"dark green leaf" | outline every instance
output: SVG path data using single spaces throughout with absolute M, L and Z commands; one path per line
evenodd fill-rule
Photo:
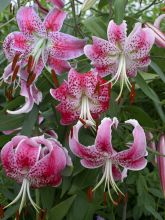
M 0 117 L 0 131 L 9 130 L 15 129 L 21 127 L 22 125 L 23 119 L 24 121 L 24 116 L 23 114 L 19 115 L 10 115 L 2 114 L 1 112 Z
M 114 19 L 115 23 L 120 24 L 121 24 L 124 18 L 125 14 L 125 9 L 127 2 L 127 0 L 115 0 L 114 5 L 114 11 L 115 15 Z
M 165 75 L 160 68 L 156 63 L 152 61 L 150 65 L 153 70 L 157 73 L 164 83 L 165 83 Z

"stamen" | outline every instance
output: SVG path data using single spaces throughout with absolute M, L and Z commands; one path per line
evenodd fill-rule
M 15 81 L 16 78 L 20 67 L 21 66 L 17 65 L 14 70 L 12 77 L 12 82 Z
M 16 220 L 20 220 L 20 216 L 19 211 L 18 209 L 16 212 Z
M 27 81 L 27 87 L 29 87 L 34 81 L 36 77 L 36 73 L 35 75 L 32 71 L 32 73 L 30 73 L 28 78 Z
M 135 89 L 135 83 L 132 83 L 132 85 L 130 95 L 130 103 L 133 104 L 134 103 L 136 94 Z
M 99 92 L 98 93 L 99 96 L 100 92 L 100 83 L 98 82 L 95 89 L 95 93 Z
M 111 81 L 108 85 L 109 96 L 111 96 L 112 87 L 112 83 Z
M 92 187 L 89 187 L 87 191 L 87 197 L 89 202 L 92 202 L 93 198 L 93 194 Z
M 57 76 L 54 70 L 52 68 L 51 73 L 52 77 L 55 87 L 58 88 L 59 87 L 59 83 L 57 77 Z
M 34 63 L 34 59 L 32 55 L 30 55 L 28 59 L 27 70 L 27 71 L 29 74 L 32 70 Z
M 11 68 L 13 72 L 15 68 L 20 56 L 19 54 L 16 54 L 14 57 L 12 64 L 12 67 Z
M 104 193 L 104 205 L 105 209 L 107 205 L 107 196 L 105 191 Z
M 3 218 L 4 218 L 4 206 L 0 205 L 0 219 Z
M 43 208 L 40 212 L 38 219 L 39 220 L 45 220 L 46 218 L 46 216 L 47 210 L 43 210 Z
M 70 133 L 72 139 L 73 137 L 73 126 L 70 130 Z
M 79 120 L 84 126 L 84 128 L 88 128 L 88 126 L 85 121 L 86 120 L 84 120 L 81 118 L 79 118 Z
M 12 96 L 13 92 L 13 87 L 9 87 L 5 92 L 5 95 L 10 102 L 13 98 L 13 94 Z

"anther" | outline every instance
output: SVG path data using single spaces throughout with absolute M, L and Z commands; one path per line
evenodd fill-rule
M 57 77 L 57 76 L 54 70 L 52 68 L 51 73 L 54 84 L 56 88 L 59 87 L 59 83 Z
M 96 85 L 95 92 L 98 92 L 98 96 L 100 93 L 100 84 L 99 81 Z
M 12 77 L 12 82 L 16 79 L 20 66 L 18 65 L 17 65 L 14 70 Z
M 27 71 L 29 74 L 32 70 L 34 62 L 33 56 L 31 54 L 28 59 L 27 70 Z
M 11 68 L 12 70 L 13 72 L 15 68 L 20 56 L 19 54 L 16 54 L 14 57 Z
M 4 206 L 0 205 L 0 219 L 4 218 Z
M 132 83 L 132 85 L 130 95 L 130 103 L 133 104 L 134 103 L 136 94 L 135 89 L 135 83 Z
M 14 88 L 10 87 L 5 91 L 5 94 L 9 101 L 11 101 L 13 98 L 12 93 L 13 95 L 13 89 Z
M 109 98 L 111 95 L 112 87 L 112 83 L 111 81 L 108 85 Z
M 33 72 L 29 74 L 27 81 L 27 87 L 29 87 L 34 81 L 36 77 L 36 73 L 35 75 Z
M 20 220 L 20 216 L 19 211 L 18 209 L 16 212 L 16 220 Z
M 124 199 L 124 203 L 125 205 L 128 201 L 128 193 L 126 193 Z
M 87 191 L 87 197 L 89 202 L 92 202 L 93 198 L 93 194 L 92 187 L 89 187 Z
M 38 220 L 45 220 L 46 218 L 46 213 L 47 211 L 42 209 L 39 214 Z
M 79 118 L 79 120 L 84 126 L 84 128 L 88 128 L 88 126 L 85 121 L 86 120 L 84 120 L 81 118 Z
M 73 137 L 73 126 L 70 130 L 70 133 L 72 139 Z

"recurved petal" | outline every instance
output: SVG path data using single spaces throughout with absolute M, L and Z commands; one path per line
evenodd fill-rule
M 44 155 L 31 169 L 29 173 L 28 177 L 32 182 L 35 186 L 44 186 L 48 185 L 55 186 L 59 185 L 61 182 L 61 175 L 60 175 L 62 171 L 66 166 L 66 157 L 64 152 L 62 148 L 56 143 L 56 146 L 53 146 L 52 150 L 49 150 L 48 148 L 47 154 Z
M 68 86 L 66 82 L 63 82 L 59 88 L 55 89 L 50 89 L 50 93 L 54 99 L 58 100 L 59 101 L 64 101 L 66 98 L 68 91 Z
M 31 168 L 31 167 L 35 165 L 35 164 L 38 160 L 40 155 L 41 146 L 40 146 L 34 141 L 28 138 L 27 138 L 19 142 L 19 143 L 16 149 L 15 154 L 15 158 L 18 170 L 23 174 L 29 173 L 28 172 Z
M 33 84 L 29 87 L 31 96 L 36 104 L 39 105 L 39 104 L 42 100 L 42 95 L 41 91 L 39 91 L 35 84 Z
M 45 19 L 44 21 L 44 25 L 45 25 L 47 31 L 51 31 L 53 32 L 60 31 L 62 27 L 64 21 L 66 17 L 67 13 L 63 11 L 56 8 L 53 8 L 48 14 Z
M 56 6 L 59 8 L 63 8 L 64 6 L 64 0 L 47 0 L 47 2 L 51 2 Z
M 96 139 L 95 141 L 96 149 L 99 151 L 107 153 L 107 155 L 113 155 L 115 152 L 112 146 L 111 140 L 112 138 L 112 126 L 113 126 L 117 127 L 118 123 L 118 122 L 117 118 L 109 119 L 111 118 L 104 118 L 101 122 L 101 123 L 98 128 Z
M 74 127 L 73 125 L 73 129 L 69 137 L 69 146 L 72 152 L 77 156 L 81 158 L 86 160 L 87 161 L 103 161 L 103 160 L 105 156 L 96 149 L 95 145 L 89 146 L 87 147 L 83 145 L 79 142 L 78 137 L 79 130 L 82 126 L 82 124 L 81 123 L 77 123 Z
M 136 170 L 136 169 L 138 170 L 143 169 L 146 165 L 147 161 L 143 158 L 147 155 L 146 146 L 146 139 L 145 134 L 143 129 L 135 119 L 131 119 L 125 122 L 134 126 L 133 134 L 134 138 L 134 142 L 133 143 L 128 150 L 125 150 L 118 153 L 117 154 L 114 158 L 120 165 L 129 169 Z
M 82 166 L 84 166 L 84 167 L 89 169 L 93 169 L 103 166 L 103 165 L 105 161 L 105 159 L 99 160 L 89 160 L 83 159 L 79 162 L 81 162 Z
M 105 40 L 97 37 L 93 37 L 93 44 L 91 45 L 86 45 L 84 48 L 84 52 L 87 57 L 92 61 L 92 63 L 95 67 L 100 66 L 105 66 L 114 64 L 118 58 L 118 55 L 120 51 L 114 44 L 112 44 Z
M 18 10 L 16 18 L 19 28 L 23 34 L 30 38 L 34 35 L 36 34 L 42 37 L 45 37 L 46 35 L 46 30 L 40 18 L 36 12 L 35 11 L 33 7 L 22 7 Z
M 12 61 L 16 54 L 20 55 L 24 54 L 24 53 L 28 47 L 28 42 L 26 38 L 23 33 L 19 32 L 13 32 L 9 34 L 5 39 L 3 43 L 3 48 L 6 58 L 10 61 Z
M 54 70 L 56 74 L 60 75 L 65 72 L 69 71 L 71 67 L 69 63 L 65 60 L 58 59 L 51 56 L 49 56 L 48 60 L 48 64 L 50 67 L 50 68 Z
M 125 47 L 125 51 L 130 59 L 137 60 L 137 59 L 141 59 L 148 56 L 151 49 L 154 43 L 155 39 L 155 37 L 152 30 L 148 28 L 142 28 L 140 23 L 135 26 L 135 30 L 133 30 L 131 34 L 128 36 Z
M 80 56 L 84 53 L 83 49 L 85 45 L 86 41 L 87 40 L 82 40 L 77 38 L 70 35 L 59 32 L 51 32 L 50 34 L 49 32 L 50 49 L 49 47 L 50 55 L 53 56 L 55 58 L 64 60 L 68 60 L 76 58 Z
M 116 45 L 120 49 L 124 48 L 125 43 L 127 35 L 127 26 L 126 21 L 124 21 L 119 25 L 117 25 L 112 19 L 109 23 L 107 31 L 108 39 L 108 41 L 112 44 Z

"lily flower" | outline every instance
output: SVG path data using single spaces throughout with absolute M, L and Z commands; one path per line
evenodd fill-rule
M 18 114 L 27 113 L 31 111 L 33 107 L 33 106 L 35 102 L 38 106 L 42 99 L 42 93 L 36 88 L 35 84 L 31 84 L 30 86 L 27 86 L 26 82 L 22 80 L 21 83 L 21 90 L 20 95 L 25 97 L 25 103 L 20 109 L 12 111 L 11 110 L 7 110 L 7 113 L 12 114 L 16 114 L 14 115 Z
M 158 164 L 158 168 L 159 172 L 160 180 L 161 185 L 164 197 L 165 197 L 165 157 L 161 156 L 158 156 L 157 158 Z M 161 136 L 159 140 L 158 146 L 158 150 L 160 154 L 165 155 L 165 134 L 161 135 Z
M 98 128 L 97 134 L 94 145 L 86 147 L 80 143 L 78 137 L 79 131 L 82 126 L 81 122 L 77 123 L 73 128 L 72 134 L 69 138 L 69 145 L 72 152 L 77 156 L 81 158 L 81 164 L 86 168 L 90 169 L 94 169 L 99 167 L 103 167 L 103 175 L 101 179 L 98 184 L 94 187 L 93 192 L 105 181 L 104 192 L 108 187 L 108 193 L 111 201 L 115 204 L 111 194 L 110 185 L 114 191 L 118 194 L 123 194 L 118 187 L 115 181 L 119 180 L 123 180 L 126 176 L 128 170 L 132 170 L 137 171 L 145 168 L 147 161 L 144 157 L 147 155 L 146 146 L 146 139 L 145 134 L 143 129 L 135 119 L 131 119 L 124 122 L 127 124 L 131 124 L 134 128 L 133 132 L 134 142 L 131 144 L 129 144 L 129 149 L 118 152 L 114 149 L 111 142 L 112 136 L 112 127 L 117 129 L 118 125 L 118 121 L 117 118 L 109 119 L 111 118 L 104 118 Z M 121 171 L 120 167 L 125 168 Z M 86 123 L 89 125 L 92 123 L 88 122 Z
M 63 8 L 64 6 L 64 0 L 47 0 L 47 2 L 52 2 L 55 6 L 59 8 Z
M 56 187 L 60 185 L 62 181 L 61 173 L 67 165 L 71 166 L 71 161 L 69 156 L 67 150 L 63 148 L 61 144 L 55 139 L 47 139 L 43 136 L 39 136 L 31 138 L 25 136 L 17 135 L 1 149 L 1 157 L 2 165 L 5 171 L 7 176 L 13 179 L 22 184 L 20 191 L 16 197 L 11 203 L 4 207 L 4 209 L 12 205 L 21 199 L 19 210 L 19 215 L 26 202 L 26 197 L 28 197 L 31 204 L 38 213 L 41 209 L 33 200 L 30 193 L 30 187 L 37 188 L 47 186 L 51 186 Z
M 13 67 L 12 70 L 16 68 L 18 62 L 21 62 L 21 68 L 25 70 L 30 74 L 36 75 L 36 79 L 41 73 L 45 66 L 50 72 L 52 68 L 57 74 L 61 74 L 62 72 L 70 69 L 70 65 L 67 60 L 73 59 L 79 57 L 84 53 L 83 48 L 87 40 L 81 40 L 77 38 L 70 35 L 59 32 L 62 26 L 67 14 L 59 9 L 53 8 L 48 14 L 45 18 L 43 22 L 35 11 L 33 7 L 22 7 L 18 10 L 16 18 L 20 31 L 21 32 L 16 31 L 9 34 L 5 39 L 3 45 L 4 52 L 7 59 L 11 62 Z
M 165 14 L 161 14 L 163 15 L 157 16 L 159 17 L 155 20 L 154 25 L 150 23 L 147 22 L 146 25 L 148 27 L 152 30 L 155 36 L 155 42 L 157 46 L 165 48 L 165 33 L 163 33 L 160 29 L 160 24 L 163 19 L 165 19 Z
M 59 88 L 50 90 L 51 95 L 57 100 L 60 101 L 56 108 L 61 114 L 61 124 L 67 125 L 72 123 L 79 119 L 85 120 L 83 121 L 90 120 L 94 125 L 95 123 L 94 119 L 98 118 L 102 112 L 104 112 L 108 109 L 110 96 L 109 93 L 109 85 L 104 85 L 99 90 L 99 85 L 105 83 L 106 81 L 100 78 L 95 71 L 92 70 L 86 73 L 82 74 L 78 73 L 75 69 L 70 69 L 68 76 L 68 81 L 64 81 Z
M 128 77 L 135 77 L 137 73 L 137 70 L 148 66 L 150 63 L 149 53 L 151 49 L 154 42 L 154 35 L 152 31 L 148 28 L 142 28 L 141 23 L 137 23 L 127 38 L 127 25 L 125 21 L 124 21 L 118 26 L 112 19 L 109 23 L 107 33 L 108 37 L 108 41 L 94 36 L 92 45 L 86 45 L 84 49 L 85 54 L 92 62 L 92 64 L 96 69 L 101 77 L 106 76 L 110 74 L 113 76 L 110 81 L 114 86 L 120 80 L 120 92 L 116 100 L 120 98 L 123 90 L 124 84 L 126 85 L 129 90 L 131 90 L 131 84 Z

